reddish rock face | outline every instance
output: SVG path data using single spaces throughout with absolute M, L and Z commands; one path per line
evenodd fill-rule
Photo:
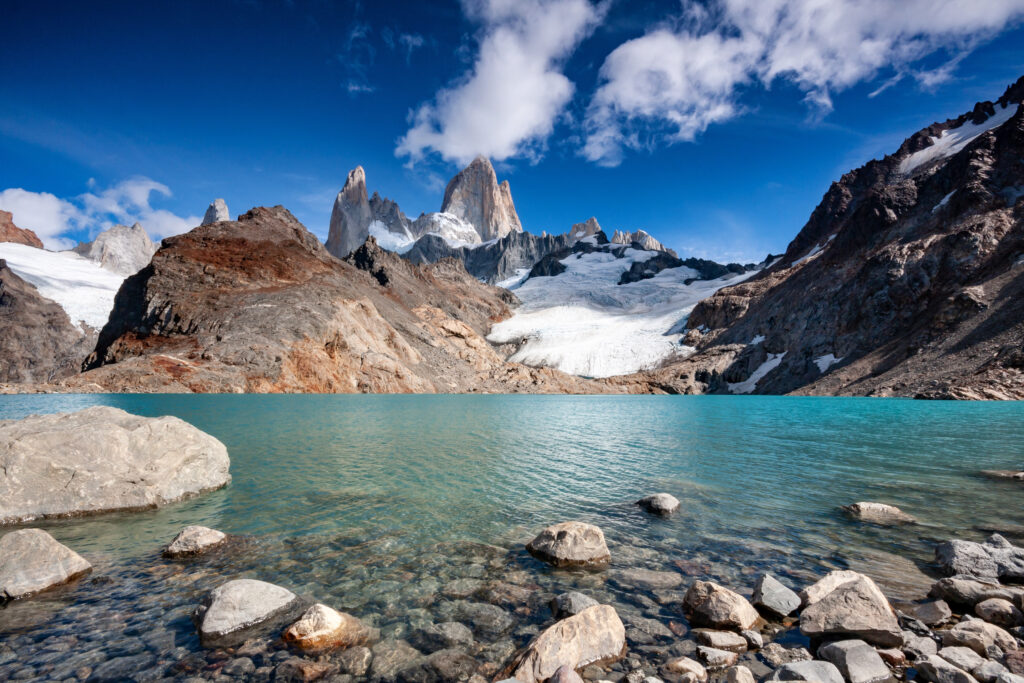
M 43 248 L 43 244 L 36 234 L 31 230 L 19 228 L 14 224 L 12 214 L 6 211 L 0 210 L 0 242 L 9 242 L 21 244 L 38 248 Z

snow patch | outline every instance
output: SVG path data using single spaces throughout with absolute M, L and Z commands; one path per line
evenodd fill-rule
M 824 243 L 814 246 L 807 254 L 793 262 L 790 267 L 794 267 L 810 259 L 818 254 L 836 237 L 837 233 L 829 236 Z
M 750 345 L 756 345 L 764 342 L 765 340 L 765 336 L 763 335 L 757 335 L 751 340 Z
M 980 124 L 974 124 L 969 121 L 956 128 L 943 131 L 938 138 L 931 138 L 931 145 L 909 156 L 901 162 L 899 169 L 902 174 L 910 174 L 920 167 L 933 161 L 946 158 L 955 155 L 981 134 L 1000 126 L 1012 117 L 1017 109 L 1017 104 L 1010 104 L 1006 106 L 997 106 L 994 114 Z
M 400 254 L 403 254 L 410 250 L 415 243 L 415 240 L 407 231 L 403 234 L 398 234 L 390 231 L 385 224 L 378 220 L 374 220 L 370 224 L 368 228 L 369 235 L 375 238 L 379 246 L 383 249 Z
M 934 214 L 938 212 L 941 208 L 947 205 L 949 201 L 955 193 L 956 189 L 944 196 L 944 198 L 932 208 L 931 213 Z
M 5 259 L 11 270 L 23 279 L 35 286 L 41 295 L 58 303 L 66 312 L 74 325 L 81 329 L 81 322 L 98 330 L 106 324 L 113 306 L 115 296 L 123 281 L 123 277 L 102 267 L 95 262 L 71 251 L 54 252 L 14 243 L 0 243 L 0 259 Z
M 825 373 L 827 369 L 833 365 L 842 361 L 842 357 L 837 358 L 831 353 L 814 359 L 813 361 L 817 366 L 820 373 Z
M 768 358 L 743 382 L 728 384 L 729 392 L 735 394 L 748 394 L 754 391 L 758 382 L 780 364 L 787 352 L 779 354 L 768 354 Z
M 511 290 L 517 288 L 522 282 L 526 280 L 529 275 L 531 268 L 519 268 L 515 270 L 515 275 L 505 280 L 496 283 L 496 286 Z

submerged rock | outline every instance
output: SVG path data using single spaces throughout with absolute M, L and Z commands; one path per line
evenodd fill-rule
M 275 627 L 291 620 L 291 616 L 299 605 L 299 599 L 294 593 L 282 587 L 258 580 L 242 579 L 227 582 L 210 592 L 193 616 L 197 624 L 201 644 L 207 648 L 226 647 L 241 643 L 256 633 L 270 631 Z
M 602 565 L 610 561 L 610 556 L 603 533 L 599 527 L 585 523 L 572 521 L 556 524 L 545 529 L 526 546 L 531 555 L 558 567 L 576 567 Z
M 706 626 L 712 628 L 732 629 L 738 631 L 749 629 L 758 622 L 759 616 L 756 610 L 745 598 L 730 590 L 712 582 L 697 581 L 690 587 L 684 598 L 684 610 L 688 613 L 691 622 L 696 626 Z
M 69 548 L 61 544 L 46 532 L 40 529 L 23 529 L 5 534 L 0 540 L 0 601 L 26 597 L 72 580 L 90 571 L 92 567 L 90 563 Z
M 613 581 L 627 589 L 662 590 L 674 588 L 680 585 L 683 581 L 683 576 L 675 572 L 656 571 L 639 568 L 621 570 L 614 574 Z
M 531 641 L 521 653 L 516 656 L 508 671 L 515 679 L 524 683 L 541 683 L 551 677 L 560 666 L 568 666 L 575 670 L 596 663 L 611 663 L 623 657 L 626 650 L 625 628 L 613 607 L 606 605 L 596 605 L 576 615 L 562 620 L 548 628 Z
M 285 642 L 304 650 L 344 649 L 349 647 L 365 645 L 379 639 L 379 631 L 366 625 L 356 617 L 336 610 L 320 602 L 307 609 L 300 619 L 287 628 L 282 635 Z
M 679 500 L 670 494 L 664 493 L 657 493 L 640 499 L 637 503 L 641 508 L 650 513 L 665 516 L 669 515 L 678 510 L 680 506 Z
M 862 521 L 885 525 L 894 524 L 912 524 L 917 522 L 916 518 L 904 512 L 899 508 L 892 505 L 874 502 L 860 502 L 841 507 L 843 511 L 852 518 Z
M 798 595 L 769 574 L 765 573 L 759 577 L 754 589 L 751 602 L 755 606 L 775 618 L 781 619 L 786 617 L 800 607 L 801 601 Z
M 550 607 L 555 619 L 561 619 L 566 617 L 575 615 L 590 607 L 598 605 L 598 601 L 580 592 L 573 591 L 561 594 L 551 600 Z
M 193 525 L 184 528 L 162 552 L 165 557 L 175 558 L 199 555 L 223 544 L 227 539 L 227 535 L 220 531 L 203 526 Z
M 55 516 L 153 508 L 226 485 L 230 481 L 228 452 L 220 441 L 175 417 L 145 418 L 114 408 L 97 406 L 74 413 L 26 417 L 22 420 L 0 420 L 0 461 L 6 474 L 0 478 L 0 524 Z
M 857 579 L 843 583 L 804 610 L 800 618 L 800 631 L 810 638 L 836 638 L 844 636 L 863 639 L 874 645 L 885 647 L 900 646 L 903 642 L 903 635 L 897 618 L 888 601 L 871 579 L 859 574 Z
M 1014 581 L 1024 581 L 1024 548 L 1015 547 L 999 534 L 993 534 L 983 543 L 979 543 L 956 539 L 939 544 L 935 551 L 936 561 L 947 575 L 967 575 L 982 579 L 988 579 Z

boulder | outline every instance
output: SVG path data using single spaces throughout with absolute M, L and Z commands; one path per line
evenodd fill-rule
M 737 653 L 706 646 L 698 646 L 697 651 L 700 658 L 709 670 L 715 671 L 727 668 L 735 664 L 738 658 Z
M 753 629 L 741 630 L 741 634 L 746 641 L 749 649 L 761 649 L 764 644 L 764 639 L 759 631 Z
M 671 495 L 666 493 L 658 493 L 641 498 L 637 503 L 643 510 L 652 514 L 667 516 L 679 509 L 680 503 L 678 499 Z
M 956 667 L 937 655 L 927 655 L 915 661 L 914 666 L 921 678 L 932 683 L 976 683 L 975 679 L 968 673 Z
M 664 666 L 665 671 L 672 674 L 681 675 L 692 675 L 696 681 L 703 683 L 707 681 L 708 677 L 707 671 L 702 664 L 688 657 L 678 657 L 669 660 Z
M 919 636 L 910 631 L 904 631 L 903 636 L 904 642 L 902 646 L 902 650 L 912 661 L 924 656 L 936 654 L 938 650 L 937 642 L 929 637 Z
M 298 597 L 289 590 L 267 582 L 248 579 L 240 579 L 227 582 L 210 592 L 205 598 L 203 603 L 195 612 L 193 618 L 197 624 L 201 644 L 207 648 L 226 647 L 242 643 L 256 633 L 267 632 L 292 620 L 300 605 Z
M 1024 471 L 1012 470 L 982 470 L 981 473 L 984 476 L 995 479 L 1007 479 L 1019 481 L 1024 481 Z
M 336 610 L 324 604 L 318 603 L 308 608 L 302 616 L 282 633 L 285 642 L 302 650 L 314 650 L 343 649 L 355 646 L 363 646 L 379 639 L 379 631 L 366 625 L 356 617 Z
M 755 585 L 751 601 L 755 607 L 772 617 L 778 619 L 784 618 L 801 606 L 801 599 L 797 594 L 769 574 L 765 573 L 761 575 Z
M 844 584 L 859 580 L 862 575 L 857 572 L 850 570 L 837 570 L 829 573 L 824 577 L 815 583 L 801 591 L 799 595 L 802 607 L 807 607 L 815 603 L 825 596 Z
M 754 676 L 748 667 L 740 665 L 737 665 L 729 668 L 726 674 L 726 679 L 727 683 L 756 683 Z
M 175 417 L 148 418 L 132 415 L 120 409 L 99 406 L 68 414 L 55 414 L 0 421 L 0 463 L 5 473 L 0 479 L 0 524 L 42 518 L 104 512 L 153 508 L 226 485 L 230 481 L 228 452 L 220 441 Z
M 843 584 L 803 610 L 800 619 L 800 629 L 803 634 L 812 638 L 836 639 L 844 636 L 862 639 L 874 645 L 885 647 L 900 646 L 903 642 L 903 634 L 896 616 L 888 601 L 871 579 L 859 574 L 857 579 Z
M 72 580 L 91 571 L 91 564 L 72 550 L 56 541 L 51 535 L 40 529 L 23 529 L 0 536 L 0 602 L 26 597 Z
M 952 616 L 952 612 L 948 604 L 943 599 L 937 599 L 914 606 L 909 614 L 929 627 L 935 627 L 946 623 Z
M 978 603 L 974 608 L 975 614 L 982 619 L 1005 629 L 1013 628 L 1024 624 L 1024 614 L 1008 600 L 1000 598 L 989 598 Z
M 171 558 L 194 556 L 204 553 L 224 543 L 227 539 L 227 535 L 220 531 L 203 526 L 194 525 L 185 527 L 163 550 L 163 556 Z
M 697 581 L 690 587 L 684 598 L 684 608 L 694 626 L 704 626 L 716 629 L 729 629 L 739 631 L 750 629 L 758 622 L 759 616 L 756 610 L 745 598 L 730 590 L 712 582 Z
M 913 524 L 917 522 L 915 518 L 895 506 L 876 502 L 860 502 L 845 506 L 842 506 L 842 510 L 851 517 L 858 520 L 882 525 L 903 524 Z
M 534 557 L 558 567 L 578 567 L 603 565 L 611 559 L 602 530 L 594 525 L 572 521 L 553 525 L 547 528 L 527 544 L 526 548 Z
M 470 647 L 474 642 L 473 632 L 466 626 L 458 622 L 445 622 L 430 625 L 415 632 L 410 638 L 410 643 L 416 648 L 428 653 L 455 647 Z
M 938 652 L 938 656 L 945 660 L 954 666 L 967 672 L 972 672 L 988 661 L 969 647 L 955 646 L 949 647 L 944 647 Z
M 862 640 L 846 640 L 824 644 L 818 651 L 819 658 L 834 664 L 848 683 L 876 683 L 893 677 L 890 670 L 876 650 Z
M 1024 589 L 1017 587 L 1003 586 L 993 581 L 982 581 L 969 576 L 961 575 L 944 578 L 934 583 L 929 593 L 929 597 L 942 599 L 955 606 L 972 609 L 977 604 L 987 599 L 998 598 L 1020 603 L 1024 598 Z
M 988 657 L 988 648 L 995 646 L 1006 652 L 1018 649 L 1016 639 L 1005 630 L 997 626 L 978 619 L 972 619 L 968 621 L 962 621 L 950 629 L 941 632 L 943 646 L 960 646 L 970 648 L 983 657 Z
M 1024 548 L 1015 547 L 999 534 L 993 534 L 983 543 L 979 543 L 956 539 L 939 544 L 935 551 L 936 561 L 947 575 L 967 575 L 980 579 L 1024 582 Z
M 599 605 L 588 608 L 576 615 L 562 620 L 549 627 L 533 639 L 514 659 L 507 672 L 515 679 L 524 683 L 541 683 L 551 677 L 560 666 L 568 666 L 575 670 L 597 663 L 602 664 L 614 662 L 622 658 L 626 651 L 625 628 L 613 607 L 606 605 Z
M 734 632 L 728 631 L 721 631 L 700 629 L 695 632 L 697 640 L 700 644 L 713 648 L 737 653 L 741 653 L 747 650 L 747 639 L 743 636 Z
M 561 594 L 552 599 L 550 605 L 553 616 L 557 619 L 561 619 L 569 616 L 573 616 L 588 608 L 599 604 L 596 600 L 580 592 L 572 591 L 570 592 Z
M 558 668 L 550 679 L 548 683 L 583 683 L 583 680 L 575 670 L 569 666 L 563 665 Z
M 639 568 L 620 570 L 614 574 L 612 578 L 618 584 L 627 589 L 660 590 L 665 590 L 677 587 L 683 582 L 683 576 L 676 572 L 655 571 Z
M 986 660 L 970 672 L 975 678 L 983 683 L 994 683 L 1001 676 L 1005 674 L 1010 673 L 1007 668 L 998 662 L 989 660 Z
M 811 653 L 804 648 L 799 647 L 788 648 L 776 642 L 770 642 L 763 647 L 759 654 L 761 659 L 771 667 L 776 668 L 788 663 L 800 661 L 809 661 L 813 659 Z
M 819 683 L 844 683 L 843 676 L 832 663 L 821 661 L 801 661 L 784 664 L 773 672 L 766 680 L 771 681 L 811 681 Z
M 995 678 L 996 683 L 1024 683 L 1024 676 L 1019 675 L 1007 672 L 999 674 L 996 679 Z

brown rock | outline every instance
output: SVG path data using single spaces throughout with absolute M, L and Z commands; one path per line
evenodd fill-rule
M 729 629 L 740 631 L 752 628 L 759 621 L 759 615 L 752 605 L 743 597 L 730 590 L 711 582 L 697 581 L 688 590 L 684 599 L 684 610 L 688 613 L 691 623 L 697 626 L 705 626 L 718 629 Z
M 0 210 L 0 242 L 10 242 L 43 249 L 43 244 L 36 234 L 30 230 L 17 227 L 14 223 L 12 214 L 6 211 Z
M 355 617 L 338 611 L 321 603 L 317 603 L 310 607 L 301 618 L 286 629 L 282 635 L 285 642 L 303 650 L 315 650 L 340 649 L 356 646 L 364 646 L 378 639 L 380 633 L 375 629 L 368 627 Z

